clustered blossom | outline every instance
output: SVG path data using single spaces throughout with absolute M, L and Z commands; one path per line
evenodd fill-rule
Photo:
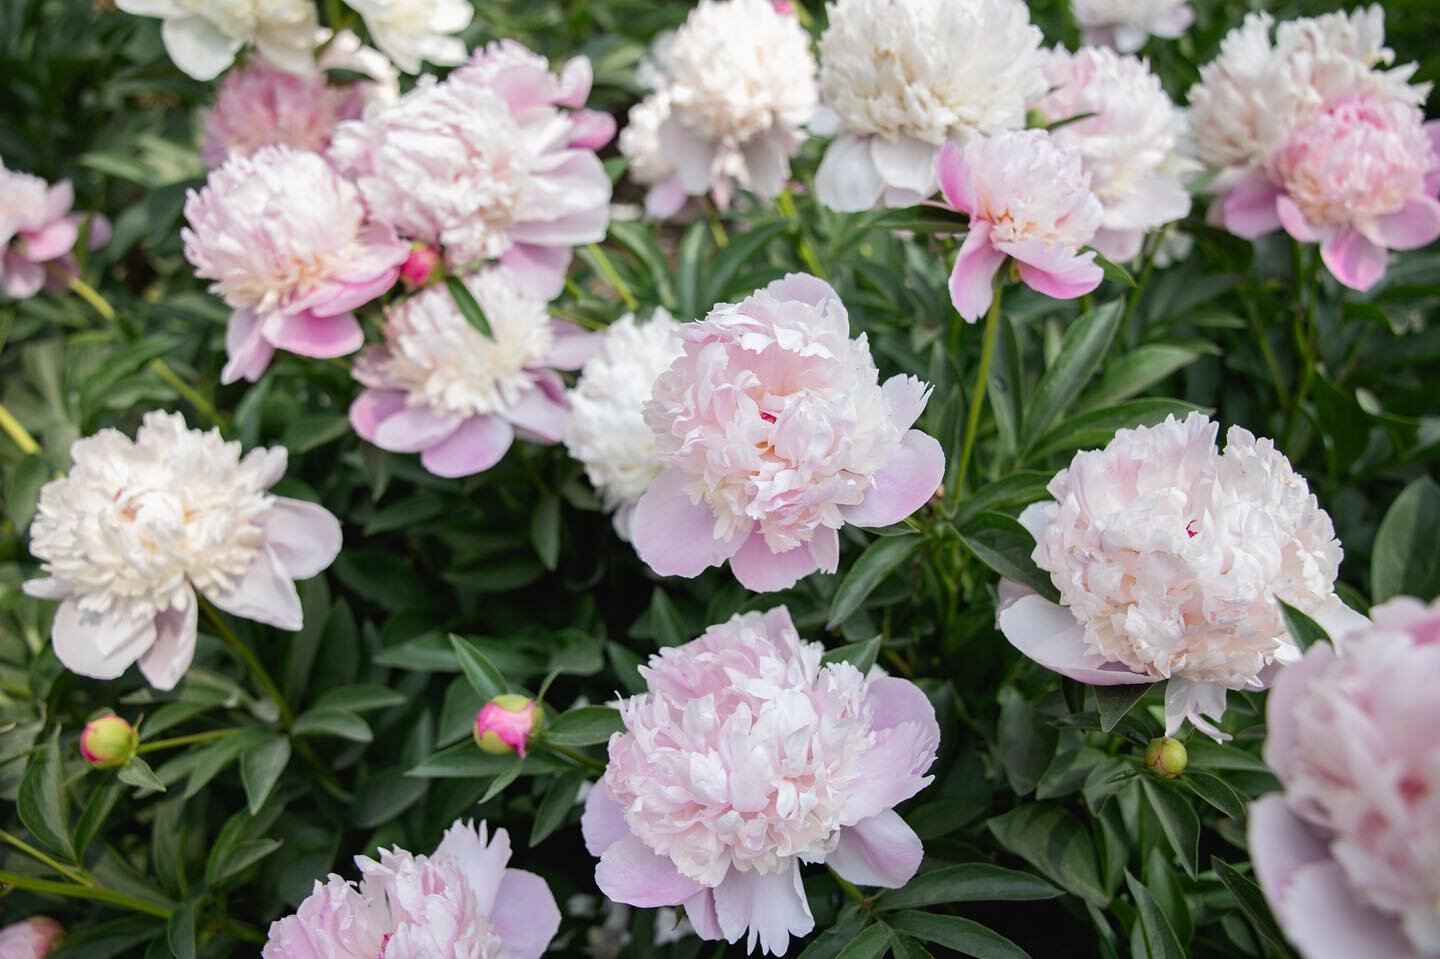
M 358 435 L 381 448 L 400 453 L 421 453 L 421 463 L 434 474 L 447 477 L 471 475 L 490 468 L 505 454 L 515 437 L 553 444 L 562 439 L 567 408 L 564 383 L 555 371 L 580 368 L 597 346 L 597 337 L 549 316 L 545 303 L 521 292 L 507 270 L 496 269 L 464 279 L 491 330 L 484 334 L 464 317 L 446 285 L 432 286 L 386 310 L 383 345 L 369 348 L 354 367 L 354 376 L 366 387 L 350 409 L 350 420 Z
M 420 73 L 424 60 L 439 66 L 452 66 L 462 62 L 467 54 L 464 42 L 454 35 L 468 27 L 475 13 L 469 0 L 345 0 L 363 19 L 370 35 L 378 47 L 405 73 Z
M 963 149 L 946 143 L 937 163 L 941 189 L 948 206 L 970 216 L 969 229 L 949 278 L 952 303 L 965 320 L 973 323 L 992 305 L 994 277 L 1008 258 L 1014 260 L 1021 280 L 1036 291 L 1065 300 L 1092 292 L 1104 278 L 1093 252 L 1079 250 L 1093 240 L 1103 221 L 1104 211 L 1091 189 L 1091 174 L 1085 170 L 1082 154 L 1058 144 L 1048 132 L 1027 129 L 975 140 Z
M 1095 685 L 1168 682 L 1165 703 L 1167 736 L 1175 733 L 1186 718 L 1211 737 L 1224 738 L 1204 717 L 1220 718 L 1228 689 L 1263 689 L 1275 665 L 1294 660 L 1299 650 L 1289 635 L 1277 600 L 1282 600 L 1328 627 L 1340 628 L 1364 619 L 1344 606 L 1333 591 L 1342 552 L 1329 517 L 1272 442 L 1232 426 L 1223 454 L 1215 448 L 1218 425 L 1196 412 L 1180 423 L 1173 416 L 1157 426 L 1120 430 L 1103 450 L 1081 452 L 1048 485 L 1054 501 L 1033 504 L 1019 518 L 1036 539 L 1033 560 L 1059 591 L 1060 605 L 1030 593 L 1002 606 L 997 622 L 1007 639 L 1030 658 L 1063 675 Z
M 509 40 L 490 44 L 441 83 L 425 78 L 393 106 L 369 111 L 364 119 L 341 124 L 334 136 L 329 157 L 355 182 L 373 217 L 409 239 L 439 247 L 451 268 L 475 267 L 486 261 L 499 261 L 511 269 L 525 290 L 547 300 L 559 294 L 574 246 L 603 240 L 608 226 L 611 183 L 594 151 L 610 139 L 615 127 L 606 115 L 581 110 L 593 80 L 588 59 L 571 59 L 557 78 L 546 59 Z
M 1082 31 L 1084 44 L 1114 48 L 1121 53 L 1132 53 L 1141 49 L 1150 36 L 1172 39 L 1181 36 L 1194 21 L 1194 11 L 1185 0 L 1072 0 L 1071 9 Z
M 1083 116 L 1052 131 L 1053 143 L 1078 152 L 1104 214 L 1092 245 L 1111 260 L 1129 260 L 1139 254 L 1144 234 L 1187 216 L 1192 201 L 1182 179 L 1197 167 L 1179 154 L 1179 143 L 1185 120 L 1144 61 L 1102 48 L 1085 48 L 1073 54 L 1060 47 L 1048 52 L 1045 74 L 1051 91 L 1034 105 L 1050 124 Z
M 1402 596 L 1373 608 L 1373 626 L 1335 635 L 1335 645 L 1315 643 L 1299 662 L 1282 670 L 1268 699 L 1265 759 L 1285 789 L 1253 803 L 1249 811 L 1249 846 L 1257 876 L 1282 928 L 1307 959 L 1342 959 L 1362 955 L 1412 959 L 1440 954 L 1440 875 L 1434 867 L 1440 854 L 1440 746 L 1435 737 L 1440 711 L 1434 688 L 1440 677 L 1440 606 Z
M 38 293 L 47 283 L 47 269 L 68 273 L 75 268 L 70 255 L 79 238 L 86 215 L 71 212 L 74 200 L 72 185 L 67 181 L 51 184 L 36 176 L 7 169 L 0 159 L 0 292 L 13 299 L 26 299 Z M 92 249 L 103 245 L 110 237 L 110 223 L 104 216 L 90 218 L 89 242 Z
M 258 380 L 278 348 L 305 356 L 325 358 L 349 354 L 363 345 L 363 332 L 351 311 L 385 293 L 394 283 L 411 249 L 386 225 L 368 222 L 359 191 L 319 155 L 283 147 L 265 147 L 252 156 L 236 156 L 211 173 L 202 191 L 189 193 L 184 209 L 189 228 L 182 230 L 185 252 L 198 277 L 212 280 L 211 288 L 233 311 L 225 343 L 229 357 L 221 381 Z
M 781 12 L 770 0 L 701 0 L 678 30 L 658 39 L 640 76 L 663 98 L 656 102 L 669 111 L 658 125 L 659 144 L 674 164 L 673 179 L 657 180 L 651 188 L 661 196 L 649 204 L 658 212 L 673 207 L 678 190 L 689 196 L 710 195 L 718 206 L 727 207 L 736 185 L 768 199 L 780 193 L 789 174 L 789 163 L 804 140 L 803 128 L 817 107 L 816 66 L 808 36 L 793 14 Z
M 54 920 L 48 917 L 36 916 L 0 928 L 0 955 L 8 959 L 44 959 L 65 937 L 64 929 Z
M 892 808 L 926 787 L 940 738 L 933 708 L 918 687 L 906 680 L 879 675 L 865 676 L 848 662 L 821 665 L 822 645 L 801 641 L 784 606 L 766 612 L 738 615 L 683 646 L 664 649 L 640 670 L 649 690 L 620 704 L 626 730 L 611 736 L 607 771 L 588 797 L 582 825 L 588 850 L 599 857 L 595 881 L 610 899 L 639 907 L 682 905 L 697 934 L 706 940 L 747 941 L 747 948 L 782 956 L 791 937 L 809 933 L 814 924 L 801 883 L 800 862 L 825 863 L 846 879 L 862 885 L 898 888 L 914 876 L 922 857 L 921 840 Z
M 127 13 L 163 19 L 161 36 L 170 58 L 182 71 L 196 80 L 211 80 L 230 66 L 241 49 L 252 44 L 261 55 L 280 68 L 302 74 L 314 69 L 313 47 L 318 25 L 314 0 L 116 0 L 116 6 Z
M 570 393 L 570 411 L 565 427 L 564 442 L 571 456 L 583 464 L 592 487 L 601 495 L 607 509 L 614 511 L 615 530 L 624 539 L 629 540 L 635 504 L 662 469 L 653 434 L 646 424 L 643 411 L 656 380 L 681 355 L 680 325 L 662 308 L 657 308 L 647 323 L 637 324 L 633 315 L 627 314 L 606 329 L 600 350 L 584 365 L 575 389 Z
M 189 430 L 181 414 L 148 412 L 134 440 L 111 428 L 74 443 L 70 473 L 43 486 L 31 530 L 31 550 L 47 577 L 23 584 L 27 595 L 62 601 L 54 620 L 51 639 L 59 661 L 78 674 L 101 679 L 115 679 L 137 660 L 144 677 L 157 689 L 172 689 L 190 666 L 196 644 L 197 591 L 216 606 L 234 615 L 292 631 L 302 626 L 302 609 L 293 581 L 313 577 L 332 563 L 342 546 L 339 522 L 321 506 L 268 493 L 284 473 L 288 455 L 283 447 L 254 450 L 242 457 L 240 443 L 224 441 L 217 430 Z
M 937 489 L 944 473 L 944 454 L 935 439 L 911 427 L 928 401 L 930 390 L 915 378 L 897 374 L 881 386 L 865 335 L 850 339 L 848 313 L 832 287 L 813 276 L 792 273 L 736 304 L 718 304 L 705 319 L 682 327 L 683 353 L 656 382 L 644 412 L 664 468 L 637 503 L 633 533 L 637 553 L 656 573 L 691 577 L 728 560 L 739 583 L 755 591 L 783 590 L 817 569 L 833 573 L 838 563 L 838 531 L 845 523 L 877 527 L 899 522 L 921 507 Z
M 558 930 L 561 916 L 554 897 L 543 878 L 527 871 L 506 867 L 512 855 L 508 833 L 500 828 L 488 840 L 486 826 L 457 821 L 448 829 L 436 850 L 428 857 L 397 848 L 380 851 L 378 861 L 360 855 L 354 859 L 362 877 L 358 886 L 332 874 L 301 903 L 296 913 L 271 924 L 261 959 L 477 959 L 539 959 Z
M 832 209 L 850 212 L 866 210 L 882 200 L 888 206 L 912 205 L 937 191 L 935 159 L 944 142 L 966 143 L 973 136 L 1024 128 L 1028 103 L 1046 91 L 1039 29 L 1030 23 L 1027 5 L 1017 0 L 838 0 L 827 8 L 828 26 L 820 41 L 820 93 L 827 112 L 815 126 L 823 133 L 838 127 L 839 135 L 829 147 L 816 175 L 817 199 Z

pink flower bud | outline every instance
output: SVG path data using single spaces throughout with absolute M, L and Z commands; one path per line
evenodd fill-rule
M 407 285 L 416 287 L 424 285 L 429 282 L 439 261 L 438 251 L 433 247 L 418 243 L 413 246 L 408 257 L 401 267 L 401 277 Z
M 785 16 L 793 14 L 795 11 L 794 5 L 786 0 L 774 0 L 772 5 L 776 13 Z
M 42 959 L 52 951 L 65 936 L 64 929 L 53 919 L 43 916 L 35 916 L 0 929 L 0 955 L 8 959 Z
M 79 740 L 80 751 L 87 762 L 97 768 L 111 768 L 124 765 L 135 755 L 138 748 L 138 732 L 128 721 L 113 713 L 108 712 L 86 723 Z
M 481 709 L 476 717 L 474 735 L 476 743 L 484 752 L 494 755 L 505 755 L 515 751 L 524 758 L 527 742 L 543 727 L 544 717 L 543 710 L 533 699 L 515 694 L 504 694 L 494 698 Z

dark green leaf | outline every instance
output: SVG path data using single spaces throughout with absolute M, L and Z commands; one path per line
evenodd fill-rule
M 457 307 L 466 320 L 481 333 L 487 337 L 494 337 L 483 311 L 469 288 L 458 276 L 448 276 L 445 282 Z
M 559 497 L 552 494 L 542 498 L 532 513 L 530 530 L 532 543 L 543 566 L 548 570 L 554 570 L 557 566 L 560 549 L 560 504 Z
M 1161 827 L 1187 874 L 1193 879 L 1197 874 L 1197 865 L 1200 821 L 1190 803 L 1178 789 L 1160 783 L 1153 778 L 1148 776 L 1142 780 L 1145 796 L 1160 823 Z
M 373 733 L 368 723 L 359 716 L 346 710 L 324 707 L 309 710 L 298 718 L 292 728 L 292 733 L 297 736 L 330 736 L 361 743 L 367 743 L 373 740 Z
M 59 730 L 57 726 L 45 743 L 35 749 L 21 782 L 18 800 L 18 812 L 21 820 L 30 833 L 45 846 L 73 862 L 75 855 L 68 824 L 68 797 L 63 786 L 62 762 L 60 757 Z
M 494 778 L 479 801 L 483 804 L 498 795 L 520 776 L 522 769 L 522 759 L 517 755 L 511 759 L 510 764 L 507 768 Z
M 1036 567 L 1032 557 L 1035 547 L 1034 537 L 1016 520 L 1002 513 L 984 512 L 976 516 L 963 528 L 958 531 L 963 542 L 981 561 L 1003 577 L 1024 585 L 1052 601 L 1058 601 L 1060 595 L 1048 576 Z
M 1183 418 L 1196 409 L 1195 404 L 1175 399 L 1145 398 L 1080 413 L 1062 420 L 1056 427 L 1030 444 L 1026 454 L 1028 460 L 1035 461 L 1059 453 L 1103 447 L 1111 440 L 1118 429 L 1158 424 L 1170 416 Z
M 531 848 L 540 844 L 562 825 L 575 805 L 575 800 L 580 787 L 586 780 L 585 774 L 579 772 L 555 777 L 547 788 L 533 819 L 529 842 Z
M 205 877 L 208 885 L 216 886 L 239 874 L 281 848 L 282 843 L 276 839 L 262 838 L 241 841 L 224 849 L 224 856 L 212 855 L 207 865 Z M 216 847 L 214 853 L 221 853 L 220 847 Z
M 1294 952 L 1273 918 L 1263 893 L 1256 883 L 1219 858 L 1212 856 L 1211 863 L 1215 873 L 1257 932 L 1287 956 L 1293 956 Z
M 1027 448 L 1035 446 L 1035 440 L 1045 434 L 1079 393 L 1098 366 L 1117 329 L 1121 315 L 1123 300 L 1118 299 L 1098 307 L 1075 321 L 1064 336 L 1054 362 L 1041 379 L 1025 411 L 1023 430 Z
M 895 930 L 928 942 L 932 942 L 976 959 L 1029 959 L 1029 954 L 1009 939 L 974 921 L 955 916 L 939 915 L 918 911 L 904 911 L 888 915 L 885 922 Z
M 866 224 L 869 228 L 920 233 L 934 233 L 960 235 L 967 233 L 969 225 L 966 215 L 951 210 L 922 204 L 915 206 L 888 210 L 869 219 Z
M 394 689 L 384 686 L 363 684 L 335 688 L 326 692 L 316 700 L 314 706 L 333 708 L 359 713 L 389 708 L 405 704 L 408 697 Z
M 1280 608 L 1290 636 L 1297 643 L 1301 650 L 1305 650 L 1318 641 L 1329 642 L 1330 638 L 1326 630 L 1307 615 L 1284 601 L 1277 598 L 1276 601 Z
M 1149 691 L 1154 688 L 1154 684 L 1119 684 L 1108 686 L 1092 686 L 1096 699 L 1102 730 L 1109 733 Z
M 837 588 L 831 603 L 827 629 L 833 629 L 851 616 L 887 575 L 911 557 L 919 548 L 922 542 L 919 536 L 908 534 L 896 536 L 882 536 L 873 541 L 852 565 Z
M 998 729 L 998 742 L 1002 764 L 1013 791 L 1020 797 L 1031 793 L 1053 758 L 1059 731 L 1047 722 L 1030 703 L 1025 700 L 1013 686 L 1006 686 L 999 692 L 1000 714 Z
M 839 952 L 837 959 L 880 959 L 890 947 L 890 930 L 882 924 L 875 923 L 866 927 Z
M 1091 902 L 1104 906 L 1108 898 L 1101 880 L 1096 852 L 1089 834 L 1072 816 L 1060 807 L 1046 803 L 1030 803 L 987 822 L 989 830 L 1003 846 L 1030 863 L 1057 884 Z
M 1372 585 L 1373 601 L 1379 603 L 1398 595 L 1414 596 L 1428 602 L 1440 594 L 1440 487 L 1430 476 L 1421 476 L 1405 487 L 1386 513 L 1377 532 L 1372 552 Z
M 752 266 L 765 246 L 790 227 L 788 223 L 781 221 L 756 225 L 744 233 L 732 236 L 727 244 L 709 264 L 704 272 L 705 283 L 701 298 L 702 304 L 738 299 L 733 294 L 745 295 L 749 290 L 733 290 L 730 285 L 740 269 Z
M 177 959 L 196 959 L 196 930 L 200 904 L 199 900 L 191 899 L 181 904 L 170 917 L 167 927 L 167 939 L 172 955 Z
M 1243 822 L 1245 818 L 1244 804 L 1233 788 L 1221 778 L 1207 773 L 1190 770 L 1178 781 L 1193 791 L 1208 803 L 1230 818 Z
M 1094 388 L 1085 394 L 1085 405 L 1092 409 L 1107 407 L 1140 394 L 1166 377 L 1192 363 L 1202 355 L 1216 351 L 1206 343 L 1187 346 L 1168 343 L 1151 343 L 1141 345 L 1107 364 L 1101 379 Z
M 1126 882 L 1132 896 L 1136 901 L 1139 914 L 1138 920 L 1146 949 L 1145 955 L 1151 959 L 1187 959 L 1185 954 L 1172 927 L 1148 890 L 1127 871 L 1125 875 Z
M 22 533 L 28 526 L 34 514 L 39 491 L 48 479 L 48 467 L 38 454 L 27 454 L 15 464 L 7 476 L 4 491 L 5 509 L 17 533 Z
M 478 647 L 473 641 L 451 633 L 449 638 L 464 674 L 477 694 L 487 701 L 508 691 L 508 684 L 503 674 Z
M 122 782 L 140 789 L 157 793 L 166 791 L 166 786 L 143 758 L 136 756 L 117 770 L 117 778 Z
M 623 731 L 624 725 L 619 712 L 609 706 L 582 706 L 561 714 L 545 727 L 543 737 L 545 741 L 567 746 L 586 746 L 606 743 L 615 732 Z
M 256 815 L 265 802 L 288 763 L 291 755 L 291 747 L 288 738 L 277 736 L 269 741 L 242 754 L 240 760 L 241 779 L 247 798 L 248 807 L 252 816 Z
M 651 629 L 657 646 L 679 646 L 690 640 L 679 614 L 668 596 L 661 587 L 657 586 L 653 589 L 649 608 Z
M 882 637 L 878 635 L 867 640 L 828 650 L 822 656 L 822 665 L 847 661 L 863 674 L 868 673 L 875 663 L 882 645 Z
M 883 893 L 874 901 L 875 908 L 885 910 L 912 908 L 954 902 L 991 901 L 1028 901 L 1049 899 L 1064 895 L 1063 891 L 1039 876 L 986 863 L 965 863 L 919 874 L 902 888 Z

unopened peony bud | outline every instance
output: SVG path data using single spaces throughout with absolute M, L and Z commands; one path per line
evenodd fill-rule
M 1187 764 L 1188 756 L 1186 748 L 1178 739 L 1166 737 L 1152 739 L 1145 752 L 1145 765 L 1154 774 L 1163 778 L 1176 778 L 1183 772 Z
M 484 752 L 494 755 L 505 755 L 515 751 L 524 758 L 527 742 L 543 728 L 544 717 L 542 708 L 531 698 L 514 694 L 503 694 L 491 700 L 477 714 L 474 733 L 476 743 Z
M 7 959 L 44 959 L 65 937 L 65 932 L 58 922 L 46 916 L 35 916 L 0 929 L 0 957 Z
M 113 713 L 107 713 L 93 719 L 84 727 L 79 740 L 79 748 L 86 761 L 95 768 L 111 768 L 124 765 L 136 754 L 139 739 L 137 730 L 128 721 Z
M 413 287 L 423 286 L 431 280 L 439 260 L 439 253 L 434 247 L 418 243 L 413 246 L 408 257 L 401 266 L 401 277 L 406 284 Z

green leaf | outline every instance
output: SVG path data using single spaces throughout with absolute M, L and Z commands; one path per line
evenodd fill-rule
M 448 276 L 445 281 L 447 287 L 457 307 L 466 320 L 484 336 L 493 338 L 493 334 L 483 311 L 468 287 L 458 276 Z
M 1332 475 L 1343 475 L 1357 465 L 1369 444 L 1372 420 L 1359 404 L 1353 395 L 1343 390 L 1324 375 L 1316 373 L 1312 376 L 1313 388 L 1312 395 L 1320 434 L 1324 440 L 1329 470 Z
M 530 530 L 531 540 L 537 555 L 545 568 L 552 571 L 556 569 L 560 550 L 560 502 L 558 496 L 551 494 L 542 498 L 532 512 Z
M 886 916 L 886 923 L 895 930 L 925 941 L 934 943 L 978 959 L 1030 959 L 1029 954 L 1009 939 L 974 921 L 955 916 L 933 914 L 919 911 L 903 911 Z
M 958 505 L 951 521 L 957 526 L 963 526 L 983 511 L 1007 512 L 1049 498 L 1047 488 L 1054 474 L 1048 471 L 1020 470 L 993 482 L 988 483 L 965 495 Z
M 650 626 L 657 646 L 664 647 L 681 645 L 689 641 L 687 632 L 677 610 L 663 589 L 657 585 L 653 590 L 649 609 L 650 615 Z
M 1096 905 L 1104 906 L 1109 898 L 1101 881 L 1097 856 L 1089 833 L 1068 813 L 1058 806 L 1047 803 L 1030 803 L 988 821 L 986 826 L 1002 845 L 1034 866 L 1044 875 L 1067 890 Z
M 1077 319 L 1065 333 L 1054 362 L 1041 378 L 1025 411 L 1022 433 L 1028 447 L 1048 431 L 1068 405 L 1074 400 L 1098 366 L 1119 325 L 1123 301 L 1119 299 L 1102 305 Z
M 1255 882 L 1218 857 L 1211 856 L 1212 867 L 1220 881 L 1230 893 L 1242 912 L 1259 934 L 1286 956 L 1293 956 L 1294 952 L 1273 918 L 1263 893 Z
M 1148 775 L 1142 781 L 1145 796 L 1160 823 L 1161 827 L 1187 874 L 1193 879 L 1197 876 L 1197 865 L 1200 821 L 1190 803 L 1178 789 L 1164 785 Z
M 1301 650 L 1305 650 L 1318 641 L 1329 642 L 1331 639 L 1326 630 L 1307 615 L 1284 601 L 1276 599 L 1286 623 L 1288 633 L 1299 646 Z
M 886 576 L 911 557 L 920 547 L 922 539 L 913 534 L 882 536 L 873 541 L 851 566 L 837 588 L 831 604 L 827 629 L 833 630 L 860 608 L 864 601 Z
M 17 534 L 25 531 L 34 515 L 39 492 L 48 479 L 48 467 L 38 454 L 27 454 L 17 462 L 6 478 L 4 493 L 5 510 Z
M 969 228 L 968 218 L 963 214 L 943 208 L 922 204 L 914 206 L 887 210 L 865 221 L 868 228 L 919 233 L 931 233 L 952 234 L 958 236 L 966 234 Z
M 703 218 L 698 218 L 684 233 L 678 246 L 675 272 L 677 283 L 677 293 L 681 319 L 695 318 L 704 315 L 712 304 L 702 302 L 700 277 L 704 268 L 704 251 L 710 246 L 708 225 Z
M 373 740 L 373 733 L 368 723 L 355 713 L 340 709 L 326 707 L 310 709 L 298 718 L 292 728 L 293 736 L 329 736 L 366 744 Z
M 346 436 L 351 430 L 348 418 L 342 414 L 321 413 L 317 414 L 303 414 L 295 418 L 287 425 L 280 441 L 292 455 L 297 456 L 313 450 Z
M 618 710 L 607 706 L 592 705 L 579 707 L 560 714 L 543 731 L 544 741 L 566 746 L 586 746 L 606 743 L 614 733 L 623 731 L 625 727 Z
M 258 747 L 248 750 L 241 755 L 240 766 L 242 784 L 246 793 L 249 812 L 253 816 L 258 814 L 288 764 L 291 754 L 289 738 L 278 736 Z
M 503 674 L 478 647 L 474 642 L 458 635 L 450 634 L 450 640 L 464 674 L 474 690 L 482 699 L 487 701 L 508 691 L 508 683 Z
M 1372 552 L 1372 583 L 1373 601 L 1379 603 L 1398 595 L 1410 595 L 1428 602 L 1440 594 L 1440 487 L 1430 476 L 1422 476 L 1405 487 L 1386 513 L 1377 532 Z
M 838 954 L 837 959 L 880 959 L 886 952 L 890 945 L 890 931 L 884 924 L 872 923 L 850 941 Z
M 573 808 L 580 787 L 586 780 L 586 774 L 578 772 L 555 777 L 547 788 L 536 811 L 529 840 L 529 846 L 533 848 L 541 843 L 563 824 Z
M 1133 289 L 1138 287 L 1136 281 L 1124 267 L 1096 252 L 1095 257 L 1095 263 L 1101 267 L 1106 280 L 1127 286 Z
M 142 757 L 136 756 L 117 770 L 117 778 L 122 782 L 140 789 L 158 793 L 167 791 L 166 787 L 146 761 Z
M 778 221 L 753 226 L 745 232 L 731 236 L 728 243 L 708 265 L 704 272 L 705 281 L 701 299 L 702 305 L 728 300 L 735 293 L 749 293 L 748 289 L 741 291 L 731 290 L 731 282 L 742 267 L 750 268 L 766 245 L 790 228 L 790 224 L 784 221 Z
M 847 944 L 862 930 L 869 920 L 869 916 L 861 911 L 856 903 L 850 902 L 842 909 L 832 925 L 817 934 L 796 959 L 834 959 Z
M 190 754 L 197 757 L 183 795 L 184 800 L 191 798 L 246 750 L 257 747 L 267 739 L 267 733 L 260 729 L 251 729 L 220 739 L 201 748 L 198 753 Z
M 1127 871 L 1125 877 L 1128 888 L 1138 907 L 1139 921 L 1147 956 L 1151 959 L 1187 959 L 1185 954 L 1173 929 L 1148 889 Z
M 878 635 L 869 639 L 828 650 L 822 656 L 822 665 L 841 662 L 849 662 L 864 675 L 875 665 L 884 638 Z
M 891 942 L 892 954 L 895 959 L 934 959 L 933 955 L 917 940 L 892 931 Z
M 196 929 L 200 903 L 199 899 L 191 899 L 182 903 L 173 913 L 168 922 L 166 935 L 171 954 L 177 959 L 196 959 Z
M 874 902 L 875 909 L 888 910 L 919 907 L 954 902 L 993 901 L 1031 901 L 1060 897 L 1064 892 L 1048 881 L 1030 873 L 985 863 L 964 863 L 917 875 L 902 888 L 882 893 Z
M 86 852 L 91 842 L 99 834 L 123 791 L 118 784 L 112 782 L 100 785 L 93 790 L 74 829 L 74 843 L 78 861 L 84 861 Z
M 394 689 L 379 685 L 362 684 L 335 688 L 324 693 L 313 703 L 317 707 L 333 708 L 357 713 L 384 709 L 406 704 L 408 700 L 404 694 Z
M 1052 601 L 1058 601 L 1060 595 L 1048 576 L 1036 567 L 1032 557 L 1036 545 L 1034 538 L 1017 520 L 1004 514 L 983 511 L 958 531 L 962 542 L 986 565 L 1003 577 L 1024 585 Z
M 1030 461 L 1041 460 L 1054 454 L 1103 447 L 1111 440 L 1118 429 L 1158 424 L 1172 415 L 1182 419 L 1198 407 L 1194 404 L 1176 399 L 1146 398 L 1130 401 L 1106 408 L 1091 410 L 1066 418 L 1046 434 L 1031 443 L 1025 458 Z
M 1030 703 L 1025 700 L 1013 686 L 1004 686 L 999 693 L 1000 713 L 998 728 L 998 743 L 1000 755 L 1007 779 L 1017 796 L 1025 796 L 1032 792 L 1053 758 L 1058 738 L 1058 730 L 1047 722 Z
M 429 787 L 425 780 L 404 775 L 402 770 L 395 767 L 389 767 L 374 772 L 357 787 L 351 814 L 354 825 L 364 828 L 374 828 L 392 821 L 423 799 Z
M 465 741 L 438 751 L 404 774 L 414 778 L 467 779 L 480 779 L 503 774 L 514 761 L 511 755 L 491 755 L 483 752 L 471 741 Z M 522 764 L 521 775 L 574 772 L 575 767 L 572 763 L 550 755 L 540 750 L 530 750 Z
M 1108 686 L 1092 686 L 1096 699 L 1102 731 L 1110 732 L 1149 691 L 1154 688 L 1154 684 L 1120 684 Z
M 479 801 L 483 804 L 498 795 L 518 777 L 522 770 L 522 759 L 517 755 L 510 762 L 507 768 L 494 778 Z
M 1190 769 L 1178 782 L 1192 790 L 1197 795 L 1228 817 L 1243 823 L 1246 816 L 1244 804 L 1232 786 L 1219 777 Z
M 222 850 L 218 845 L 214 850 L 207 864 L 205 875 L 207 885 L 216 886 L 237 875 L 254 865 L 281 848 L 283 843 L 278 840 L 269 838 L 243 840 Z
M 1140 345 L 1107 364 L 1100 380 L 1094 388 L 1085 394 L 1085 406 L 1092 409 L 1106 407 L 1138 395 L 1155 384 L 1198 359 L 1203 354 L 1216 352 L 1215 348 L 1205 344 L 1186 346 L 1169 343 L 1150 343 Z
M 69 930 L 68 935 L 48 954 L 47 959 L 117 959 L 122 956 L 135 954 L 132 950 L 141 943 L 154 939 L 165 931 L 161 920 L 147 916 L 130 916 L 79 929 Z
M 17 802 L 19 817 L 31 834 L 44 845 L 72 861 L 76 859 L 68 824 L 68 796 L 63 786 L 63 775 L 59 741 L 60 730 L 57 726 L 46 742 L 36 748 L 22 778 Z

